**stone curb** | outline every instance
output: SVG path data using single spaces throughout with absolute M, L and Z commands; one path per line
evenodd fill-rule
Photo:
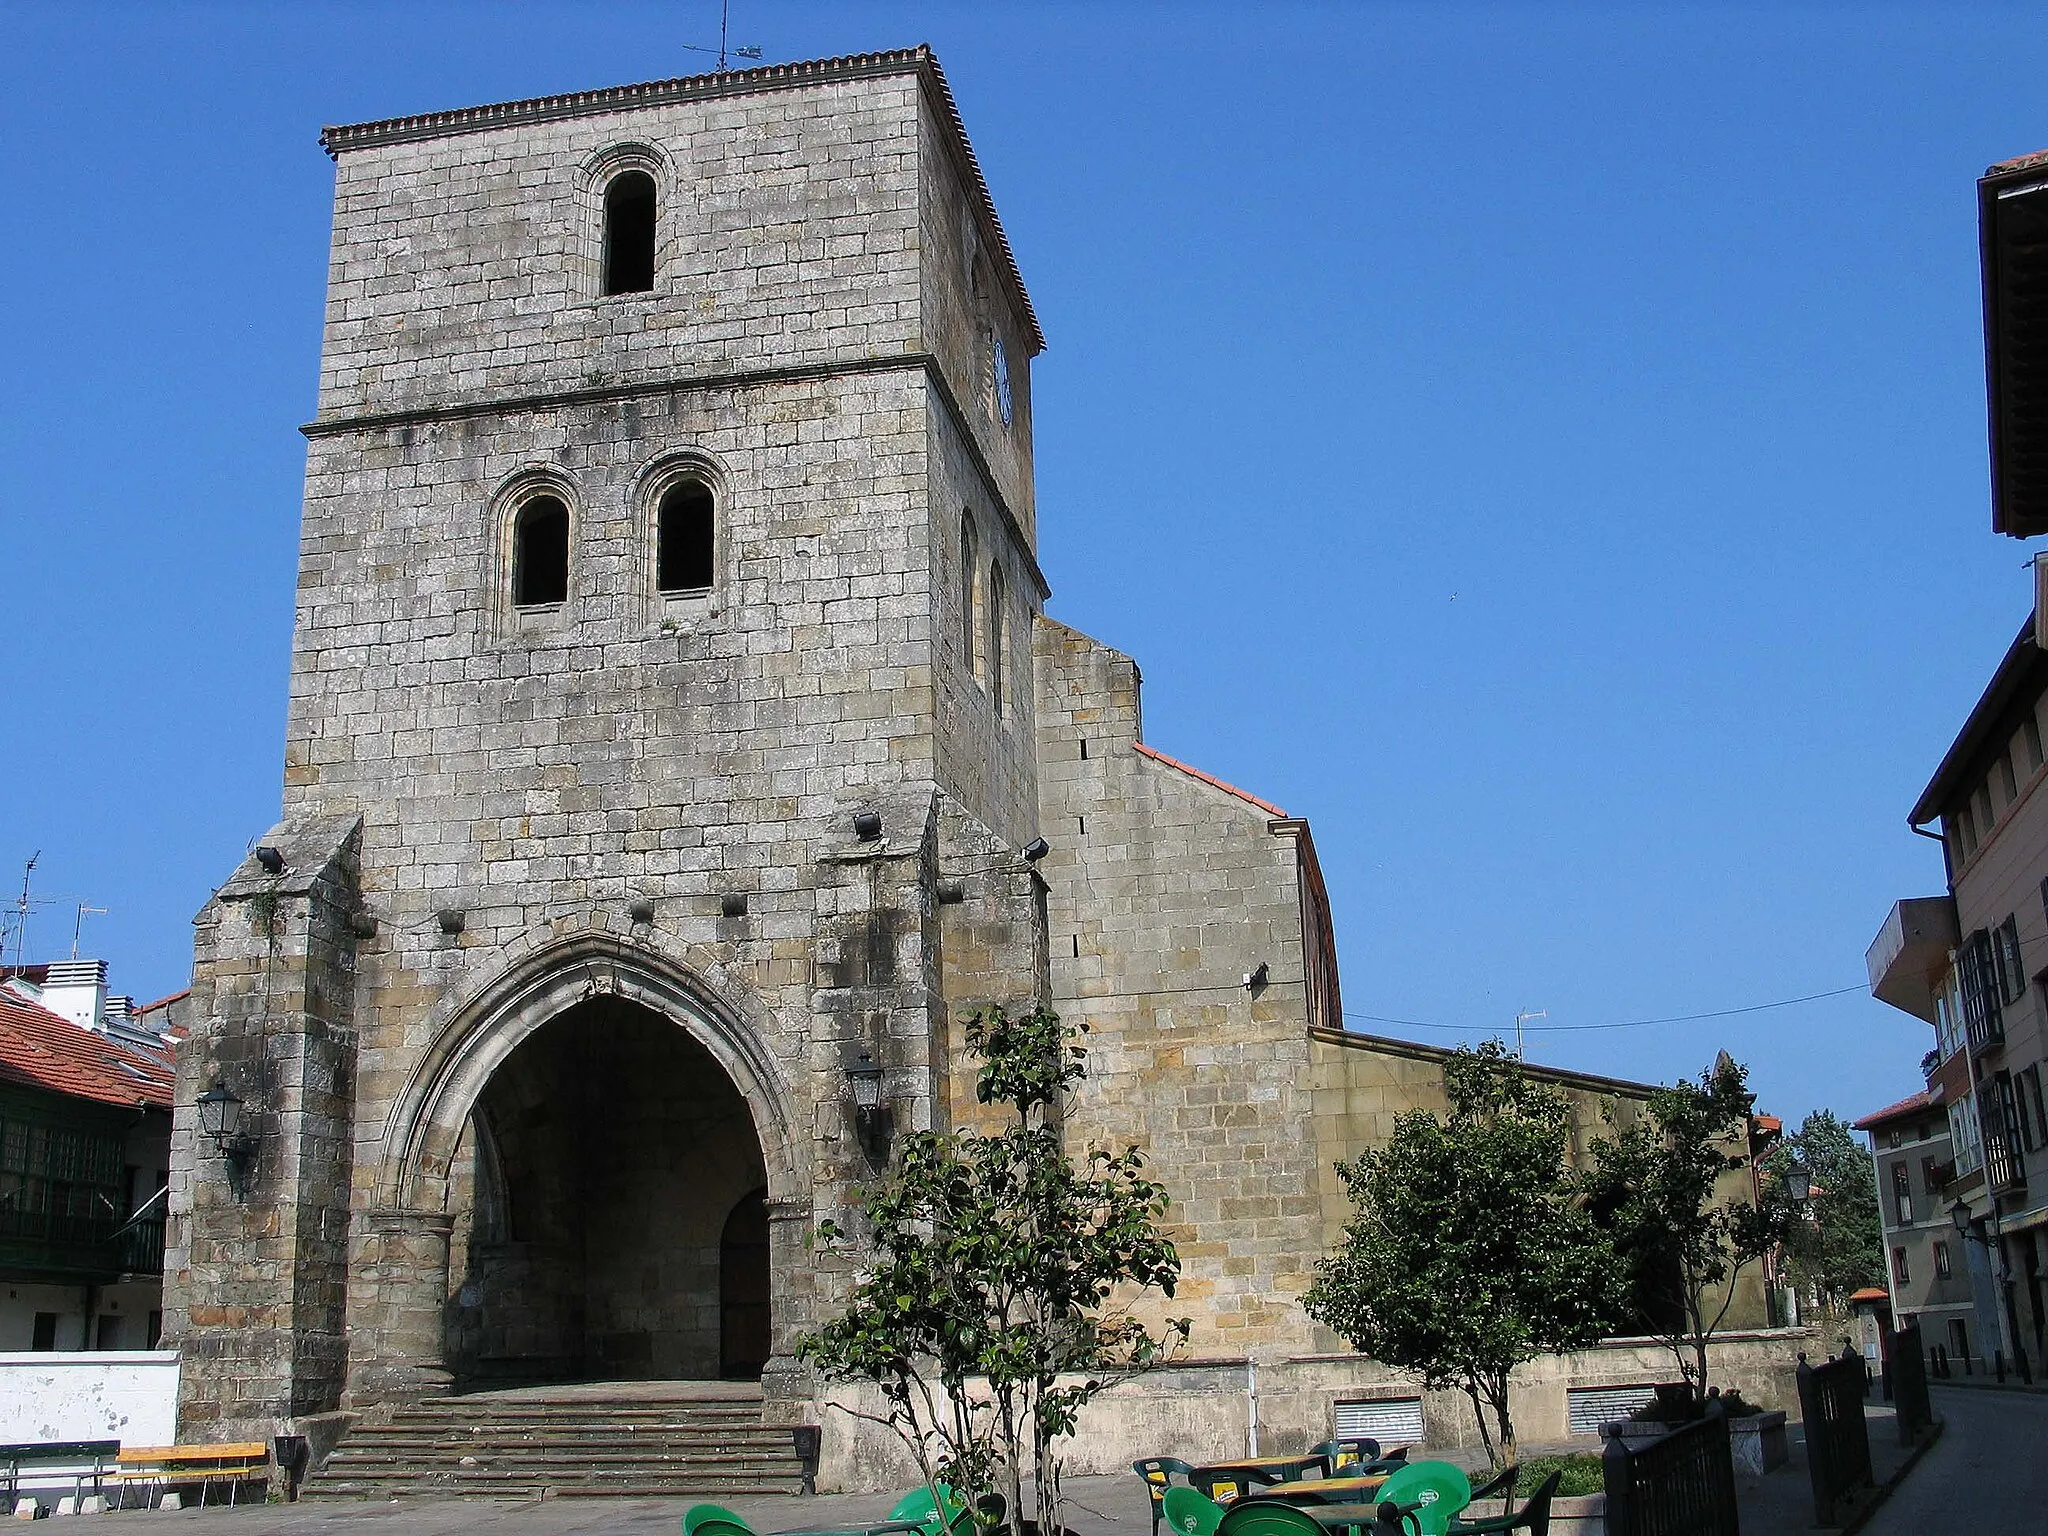
M 2041 1395 L 2048 1395 L 2048 1383 L 2031 1385 L 2015 1381 L 2001 1383 L 1991 1379 L 1970 1379 L 1941 1378 L 1930 1380 L 1929 1387 L 1954 1388 L 1969 1391 L 1986 1391 Z
M 1924 1435 L 1901 1463 L 1874 1491 L 1874 1495 L 1840 1530 L 1839 1536 L 1855 1536 L 1884 1505 L 1924 1455 L 1941 1439 L 1945 1429 L 1945 1420 L 1935 1419 L 1930 1427 L 1930 1432 Z

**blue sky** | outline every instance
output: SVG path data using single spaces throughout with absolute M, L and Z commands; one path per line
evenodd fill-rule
M 1519 1007 L 1548 1011 L 1534 1060 L 1667 1081 L 1731 1049 L 1777 1113 L 1864 1112 L 1914 1089 L 1927 1029 L 1859 994 L 1722 1019 L 1614 1030 L 1578 1027 L 1726 1009 L 1851 987 L 1891 900 L 1941 889 L 1938 851 L 1902 819 L 2028 608 L 2023 546 L 1989 533 L 1973 180 L 1986 163 L 2048 145 L 2048 15 L 1997 7 L 796 4 L 735 0 L 734 36 L 776 61 L 930 41 L 945 64 L 1050 340 L 1034 376 L 1042 549 L 1056 615 L 1140 659 L 1151 743 L 1311 818 L 1336 909 L 1345 1001 L 1354 1025 L 1443 1042 L 1508 1030 Z M 192 915 L 277 810 L 304 419 L 312 413 L 331 180 L 320 125 L 699 71 L 718 35 L 716 0 L 601 5 L 0 6 L 0 295 L 0 537 L 9 576 L 0 614 L 9 750 L 0 756 L 0 890 L 40 848 L 32 953 L 66 953 L 77 900 L 118 989 L 150 997 L 185 985 Z

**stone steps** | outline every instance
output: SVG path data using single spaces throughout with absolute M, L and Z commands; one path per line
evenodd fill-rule
M 610 1400 L 593 1397 L 587 1387 L 558 1397 L 480 1395 L 433 1400 L 396 1409 L 386 1422 L 356 1425 L 303 1488 L 307 1498 L 387 1498 L 403 1496 L 530 1496 L 544 1491 L 557 1496 L 717 1496 L 800 1492 L 801 1475 L 789 1429 L 762 1426 L 759 1396 L 652 1395 L 642 1391 Z

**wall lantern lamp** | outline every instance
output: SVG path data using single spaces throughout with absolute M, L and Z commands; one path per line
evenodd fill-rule
M 886 1161 L 893 1134 L 893 1111 L 881 1102 L 883 1070 L 868 1051 L 862 1051 L 856 1060 L 845 1069 L 854 1100 L 856 1135 L 870 1162 L 879 1165 Z
M 217 1078 L 213 1087 L 197 1098 L 200 1135 L 210 1140 L 225 1166 L 230 1189 L 238 1204 L 247 1200 L 250 1175 L 259 1145 L 257 1138 L 247 1133 L 243 1123 L 244 1102 L 228 1088 L 223 1079 Z
M 1973 1219 L 1969 1207 L 1965 1201 L 1958 1199 L 1949 1207 L 1949 1214 L 1957 1232 L 1966 1239 L 1973 1235 Z
M 1794 1161 L 1787 1169 L 1784 1179 L 1786 1192 L 1794 1202 L 1804 1204 L 1812 1193 L 1811 1173 L 1806 1164 Z

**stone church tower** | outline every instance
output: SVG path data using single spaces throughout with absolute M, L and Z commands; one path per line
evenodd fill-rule
M 282 820 L 200 915 L 182 1105 L 218 1079 L 240 1100 L 257 1141 L 244 1200 L 181 1120 L 166 1330 L 185 1352 L 184 1433 L 237 1434 L 330 1408 L 534 1374 L 704 1377 L 765 1371 L 772 1398 L 811 1309 L 810 1225 L 875 1174 L 850 1087 L 870 1062 L 896 1127 L 944 1123 L 945 1031 L 961 1003 L 1045 993 L 1044 885 L 1016 851 L 1038 832 L 1032 637 L 1046 589 L 1034 555 L 1030 364 L 1042 338 L 942 74 L 919 49 L 329 129 L 337 186 L 319 401 L 308 454 Z
M 1146 746 L 1133 662 L 1043 615 L 1034 500 L 1030 363 L 1044 342 L 940 67 L 920 49 L 587 92 L 327 130 L 337 186 L 318 408 L 309 437 L 282 814 L 197 920 L 191 1042 L 181 1051 L 166 1263 L 166 1342 L 182 1349 L 180 1435 L 201 1441 L 264 1436 L 311 1416 L 493 1385 L 569 1380 L 759 1378 L 770 1422 L 819 1418 L 820 1396 L 791 1353 L 845 1282 L 808 1239 L 882 1173 L 892 1134 L 974 1113 L 971 1072 L 952 1047 L 962 1012 L 1046 998 L 1092 1025 L 1090 1074 L 1070 1137 L 1141 1145 L 1171 1192 L 1199 1363 L 1143 1389 L 1183 1444 L 1241 1440 L 1248 1368 L 1264 1367 L 1267 1422 L 1306 1445 L 1358 1378 L 1297 1301 L 1347 1213 L 1332 1165 L 1438 1094 L 1438 1051 L 1343 1033 L 1329 906 L 1306 823 Z M 1112 1461 L 1148 1452 L 1146 1413 L 1110 1406 L 1087 1443 Z M 242 1107 L 242 1140 L 204 1132 L 194 1106 L 216 1085 Z M 864 1453 L 827 1441 L 843 1482 Z M 1574 1079 L 1583 1096 L 1632 1086 Z

